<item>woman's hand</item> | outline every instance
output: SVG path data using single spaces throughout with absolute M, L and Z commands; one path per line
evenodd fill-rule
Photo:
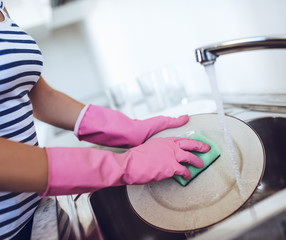
M 210 147 L 204 143 L 189 139 L 179 138 L 155 138 L 139 146 L 130 149 L 124 153 L 119 154 L 108 151 L 93 149 L 95 148 L 46 148 L 49 165 L 49 178 L 47 190 L 41 195 L 45 196 L 52 195 L 63 195 L 76 194 L 95 191 L 107 187 L 131 184 L 143 184 L 155 181 L 159 181 L 173 176 L 174 174 L 181 175 L 187 180 L 191 178 L 189 170 L 179 163 L 184 162 L 200 168 L 204 165 L 201 159 L 188 151 L 208 152 Z
M 81 140 L 105 146 L 120 147 L 132 147 L 137 146 L 143 143 L 153 135 L 161 131 L 166 129 L 179 127 L 187 123 L 190 118 L 186 115 L 176 118 L 160 116 L 151 118 L 144 120 L 134 120 L 130 118 L 118 111 L 98 106 L 89 105 L 81 112 L 74 130 L 76 136 Z

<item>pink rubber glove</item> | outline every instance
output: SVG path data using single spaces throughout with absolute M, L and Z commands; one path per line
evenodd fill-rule
M 91 105 L 87 105 L 82 111 L 75 126 L 74 132 L 78 139 L 101 145 L 115 147 L 132 147 L 140 145 L 153 135 L 165 129 L 179 127 L 187 123 L 189 119 L 188 115 L 186 115 L 176 118 L 160 116 L 151 118 L 144 120 L 134 120 L 130 118 L 118 111 L 102 107 Z
M 159 181 L 166 178 L 172 177 L 174 174 L 181 175 L 186 179 L 191 179 L 190 173 L 187 168 L 180 164 L 182 161 L 188 163 L 200 168 L 204 166 L 200 158 L 191 153 L 183 150 L 190 150 L 202 152 L 206 152 L 211 148 L 203 143 L 193 140 L 174 137 L 176 138 L 155 138 L 137 147 L 132 148 L 124 153 L 119 154 L 108 151 L 91 148 L 46 148 L 49 164 L 49 172 L 48 185 L 46 191 L 41 196 L 65 195 L 76 194 L 95 191 L 106 187 L 130 184 L 143 184 L 154 181 Z

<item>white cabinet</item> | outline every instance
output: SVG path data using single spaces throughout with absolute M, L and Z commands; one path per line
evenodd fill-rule
M 13 20 L 30 34 L 37 39 L 43 39 L 48 35 L 51 30 L 80 21 L 87 15 L 95 2 L 94 0 L 81 0 L 65 1 L 65 3 L 61 5 L 56 6 L 52 6 L 52 2 L 49 0 L 4 0 L 5 5 L 10 15 Z
M 52 15 L 51 8 L 49 0 L 4 0 L 4 4 L 8 11 L 11 18 L 21 27 L 27 31 L 32 35 L 36 37 L 44 37 L 48 34 L 49 28 L 49 24 Z
M 51 26 L 52 28 L 56 28 L 60 27 L 80 21 L 86 17 L 89 13 L 93 6 L 95 2 L 95 0 L 72 0 L 74 1 L 69 1 L 63 4 L 58 6 L 54 6 L 52 9 L 52 19 Z

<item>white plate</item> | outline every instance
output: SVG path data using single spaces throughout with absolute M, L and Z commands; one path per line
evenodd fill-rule
M 202 134 L 213 142 L 220 148 L 221 156 L 208 168 L 198 176 L 185 187 L 180 186 L 174 179 L 167 179 L 159 182 L 142 185 L 127 186 L 127 192 L 130 203 L 132 207 L 139 217 L 153 226 L 167 231 L 184 232 L 200 229 L 210 226 L 228 217 L 240 208 L 250 197 L 256 189 L 263 175 L 265 164 L 265 155 L 262 143 L 258 135 L 244 122 L 236 118 L 229 116 L 226 117 L 227 128 L 234 145 L 235 161 L 238 166 L 242 192 L 238 187 L 236 179 L 235 169 L 224 140 L 222 128 L 219 122 L 217 114 L 201 114 L 190 116 L 190 121 L 184 126 L 179 128 L 166 130 L 155 135 L 154 137 L 186 136 L 194 131 Z

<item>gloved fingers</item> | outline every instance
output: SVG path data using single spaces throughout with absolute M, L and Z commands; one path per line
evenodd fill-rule
M 166 129 L 172 128 L 176 128 L 184 125 L 189 121 L 189 117 L 188 115 L 184 115 L 177 118 L 171 117 L 159 116 L 155 117 L 145 120 L 145 123 L 147 123 L 151 125 L 153 130 L 151 135 L 152 135 Z
M 194 166 L 194 167 L 201 168 L 205 165 L 204 164 L 202 160 L 197 156 L 196 155 L 186 151 L 180 150 L 176 152 L 176 158 L 178 162 L 183 163 L 187 163 Z
M 186 180 L 190 180 L 191 178 L 191 174 L 189 170 L 184 166 L 180 164 L 177 165 L 179 165 L 176 170 L 175 173 L 176 175 L 180 175 L 181 176 Z
M 174 128 L 179 127 L 186 124 L 189 120 L 189 116 L 187 115 L 183 115 L 177 118 L 171 118 L 170 116 L 167 126 L 167 128 Z
M 210 150 L 210 146 L 206 144 L 192 139 L 182 138 L 177 137 L 173 139 L 175 140 L 174 141 L 181 149 L 189 151 L 203 152 L 204 153 L 209 151 Z

